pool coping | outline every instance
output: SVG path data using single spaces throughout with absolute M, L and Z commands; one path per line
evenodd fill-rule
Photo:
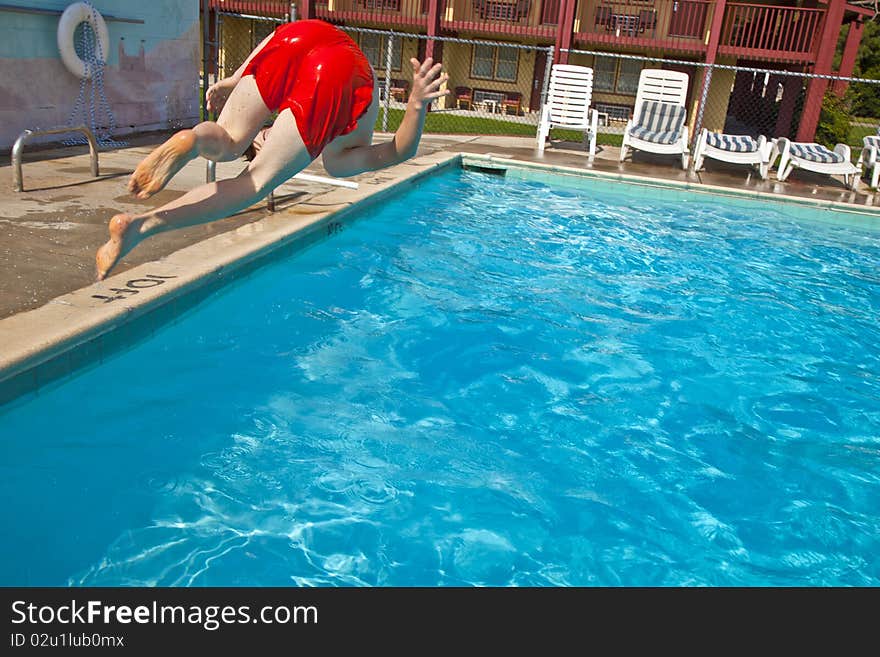
M 491 153 L 485 154 L 464 153 L 462 157 L 462 165 L 492 168 L 507 168 L 536 171 L 588 179 L 597 179 L 608 182 L 621 182 L 642 187 L 659 188 L 684 192 L 692 192 L 704 195 L 769 202 L 775 205 L 791 205 L 807 207 L 818 210 L 831 210 L 852 215 L 866 216 L 880 219 L 880 206 L 856 206 L 843 202 L 821 199 L 816 199 L 774 192 L 733 188 L 696 181 L 681 181 L 590 169 L 513 159 Z
M 138 266 L 78 290 L 56 297 L 41 307 L 0 319 L 0 410 L 8 404 L 24 400 L 80 371 L 84 371 L 179 318 L 188 310 L 231 280 L 243 278 L 282 253 L 292 253 L 322 240 L 331 238 L 360 215 L 362 210 L 406 189 L 439 169 L 460 164 L 460 153 L 439 152 L 416 157 L 360 184 L 357 190 L 338 188 L 266 216 L 256 221 L 175 251 L 164 258 Z
M 292 253 L 337 234 L 365 208 L 401 191 L 440 169 L 456 166 L 496 169 L 512 169 L 648 187 L 806 207 L 880 219 L 880 208 L 855 208 L 839 202 L 717 186 L 696 182 L 676 181 L 558 165 L 517 160 L 491 153 L 483 154 L 438 152 L 412 159 L 362 183 L 357 190 L 337 188 L 238 228 L 186 247 L 167 256 L 53 299 L 41 307 L 0 320 L 0 409 L 12 402 L 22 400 L 73 374 L 96 365 L 140 339 L 181 318 L 190 308 L 232 280 L 239 280 L 281 254 Z

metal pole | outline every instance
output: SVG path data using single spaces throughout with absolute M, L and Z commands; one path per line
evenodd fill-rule
M 32 136 L 41 135 L 65 134 L 71 132 L 81 132 L 85 135 L 89 145 L 91 174 L 94 178 L 99 176 L 98 148 L 96 139 L 92 131 L 85 124 L 81 126 L 42 130 L 26 130 L 19 135 L 11 150 L 11 163 L 13 171 L 13 189 L 17 192 L 23 191 L 22 157 L 25 143 Z
M 547 94 L 549 89 L 549 85 L 551 73 L 551 69 L 554 56 L 554 46 L 549 46 L 547 50 L 547 54 L 541 99 L 541 111 L 543 111 L 543 107 L 546 102 Z
M 387 40 L 386 56 L 385 79 L 385 102 L 383 107 L 382 132 L 387 132 L 388 128 L 388 117 L 390 105 L 390 93 L 391 71 L 393 44 L 394 35 L 390 34 Z
M 695 145 L 702 129 L 703 119 L 708 92 L 712 77 L 713 69 L 713 65 L 709 65 L 707 69 L 702 90 L 698 111 L 694 126 L 694 133 L 690 142 Z M 695 173 L 695 158 L 691 157 L 688 169 L 689 174 Z
M 215 27 L 213 43 L 216 49 L 215 68 L 215 82 L 219 77 L 219 45 L 222 14 L 218 14 L 215 23 Z M 216 162 L 208 160 L 206 162 L 206 183 L 216 182 Z M 212 119 L 211 113 L 208 112 L 206 101 L 207 88 L 206 87 L 204 99 L 205 107 L 204 120 L 208 121 Z
M 207 103 L 206 97 L 208 88 L 208 68 L 209 28 L 209 0 L 202 0 L 203 6 L 202 16 L 203 26 L 203 36 L 202 47 L 203 51 L 202 72 L 202 114 L 203 120 L 207 120 L 208 116 Z
M 291 1 L 289 8 L 289 21 L 294 23 L 297 19 L 297 8 L 295 3 Z
M 213 62 L 214 66 L 214 81 L 219 80 L 220 50 L 220 21 L 222 15 L 218 13 L 215 19 L 212 43 L 214 50 L 214 58 Z

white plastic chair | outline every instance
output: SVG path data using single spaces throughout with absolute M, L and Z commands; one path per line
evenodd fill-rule
M 845 184 L 853 190 L 857 190 L 861 174 L 861 166 L 855 166 L 851 161 L 851 150 L 848 145 L 840 143 L 836 144 L 833 151 L 818 143 L 806 142 L 792 142 L 786 138 L 780 138 L 776 144 L 781 157 L 777 173 L 777 179 L 784 182 L 795 168 L 799 168 L 823 174 L 843 176 Z
M 551 75 L 546 100 L 543 106 L 537 133 L 537 151 L 542 155 L 552 127 L 556 127 L 582 131 L 588 143 L 589 157 L 593 159 L 596 149 L 596 138 L 598 130 L 598 112 L 590 107 L 592 98 L 593 80 L 593 68 L 566 64 L 554 64 L 551 68 Z
M 694 150 L 694 162 L 695 172 L 703 168 L 704 158 L 708 157 L 733 164 L 746 164 L 756 166 L 762 179 L 767 179 L 771 162 L 771 156 L 774 146 L 764 135 L 759 135 L 757 140 L 747 135 L 729 135 L 722 133 L 711 132 L 704 127 Z
M 638 150 L 660 154 L 673 154 L 680 155 L 683 169 L 687 168 L 689 157 L 687 117 L 686 102 L 689 79 L 687 73 L 655 69 L 643 69 L 640 75 L 633 115 L 626 125 L 620 152 L 620 161 L 624 160 L 628 153 L 628 149 Z
M 877 188 L 880 181 L 880 127 L 878 127 L 878 134 L 865 136 L 863 139 L 863 147 L 856 166 L 860 168 L 864 167 L 864 171 L 871 177 L 869 183 L 872 188 Z

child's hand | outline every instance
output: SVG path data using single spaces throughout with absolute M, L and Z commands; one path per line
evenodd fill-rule
M 209 87 L 206 94 L 207 110 L 216 114 L 221 112 L 231 92 L 235 85 L 234 81 L 230 78 L 224 78 Z
M 441 74 L 442 64 L 433 64 L 433 60 L 429 57 L 421 64 L 415 57 L 410 60 L 413 67 L 413 87 L 408 101 L 415 109 L 420 110 L 431 101 L 442 96 L 449 94 L 449 90 L 440 90 L 440 86 L 450 78 L 445 72 Z

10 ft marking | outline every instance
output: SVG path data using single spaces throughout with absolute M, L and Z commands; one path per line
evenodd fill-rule
M 126 282 L 125 287 L 118 287 L 110 288 L 110 292 L 116 293 L 114 296 L 96 295 L 92 295 L 92 298 L 103 300 L 105 304 L 126 298 L 129 296 L 138 294 L 140 290 L 163 285 L 169 279 L 178 278 L 175 276 L 161 276 L 152 274 L 148 274 L 145 278 L 132 279 Z

